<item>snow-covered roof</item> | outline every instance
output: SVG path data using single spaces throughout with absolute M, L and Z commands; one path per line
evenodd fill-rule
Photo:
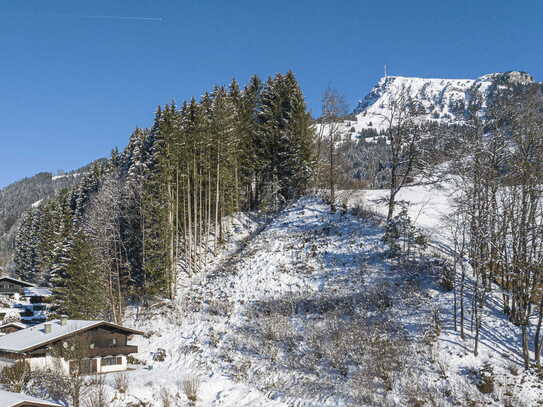
M 36 286 L 35 285 L 31 283 L 14 278 L 6 275 L 2 275 L 4 276 L 0 276 L 0 281 L 3 280 L 8 280 L 32 287 Z
M 28 287 L 24 288 L 24 296 L 29 297 L 36 297 L 34 296 L 45 297 L 50 296 L 52 295 L 52 291 L 48 288 L 44 287 Z
M 0 329 L 8 327 L 17 327 L 22 329 L 26 329 L 27 327 L 28 326 L 23 323 L 19 322 L 12 321 L 14 322 L 10 322 L 0 325 Z
M 103 325 L 126 331 L 135 334 L 144 334 L 142 332 L 104 321 L 86 320 L 67 320 L 65 325 L 62 325 L 60 320 L 52 320 L 12 333 L 0 338 L 0 350 L 17 353 L 23 353 L 57 341 L 82 331 Z M 46 334 L 45 325 L 51 323 L 51 331 Z
M 41 400 L 36 398 L 19 393 L 14 393 L 0 390 L 0 407 L 14 407 L 30 404 L 31 406 L 42 407 L 61 407 L 61 405 L 50 401 Z

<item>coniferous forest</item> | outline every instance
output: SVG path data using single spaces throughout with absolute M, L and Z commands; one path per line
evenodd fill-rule
M 173 298 L 180 273 L 197 273 L 221 243 L 226 227 L 224 220 L 234 212 L 255 210 L 272 211 L 286 201 L 300 196 L 306 189 L 312 176 L 313 159 L 312 155 L 313 131 L 302 93 L 293 72 L 273 76 L 264 82 L 254 75 L 243 88 L 234 79 L 228 87 L 217 86 L 197 99 L 186 101 L 179 105 L 174 102 L 157 108 L 153 125 L 148 129 L 136 128 L 123 152 L 114 149 L 109 160 L 96 162 L 75 186 L 64 190 L 53 198 L 28 211 L 24 216 L 16 238 L 15 264 L 18 275 L 22 279 L 52 288 L 54 293 L 54 309 L 57 314 L 67 314 L 74 318 L 105 318 L 118 322 L 122 320 L 124 305 L 131 300 L 145 301 L 156 296 Z

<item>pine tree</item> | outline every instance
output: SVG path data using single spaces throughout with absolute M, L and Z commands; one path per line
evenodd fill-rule
M 17 272 L 20 277 L 31 282 L 36 280 L 38 275 L 40 262 L 39 257 L 39 233 L 39 227 L 38 223 L 39 217 L 39 209 L 32 209 L 23 214 L 21 225 L 18 230 L 15 240 L 16 247 L 14 260 L 17 268 Z
M 59 274 L 54 291 L 54 312 L 58 315 L 66 315 L 73 319 L 100 319 L 104 318 L 104 312 L 106 308 L 105 287 L 103 276 L 98 270 L 92 250 L 87 238 L 81 230 L 75 233 L 72 243 L 67 247 L 68 259 L 64 268 L 62 278 Z
M 257 147 L 257 154 L 261 157 L 260 161 L 263 165 L 262 178 L 262 186 L 267 189 L 268 198 L 276 203 L 295 198 L 304 191 L 311 175 L 311 145 L 313 133 L 303 98 L 293 74 L 289 72 L 286 76 L 279 74 L 273 78 L 269 78 L 262 93 L 261 110 L 259 114 L 259 133 L 261 146 Z
M 170 271 L 172 267 L 171 250 L 171 220 L 170 216 L 172 201 L 171 190 L 172 192 L 171 149 L 171 133 L 175 112 L 175 107 L 171 105 L 166 107 L 163 111 L 158 108 L 152 132 L 152 158 L 150 168 L 150 173 L 145 182 L 143 194 L 143 202 L 145 241 L 143 262 L 144 284 L 145 291 L 149 295 L 160 295 L 171 296 L 172 281 Z

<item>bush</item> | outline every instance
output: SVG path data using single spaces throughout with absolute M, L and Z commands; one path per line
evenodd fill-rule
M 200 384 L 200 380 L 197 376 L 192 376 L 182 381 L 182 388 L 183 392 L 187 398 L 193 405 L 197 401 L 199 390 Z
M 383 218 L 381 214 L 376 211 L 371 209 L 366 206 L 360 204 L 353 207 L 351 213 L 355 216 L 365 220 L 372 224 L 376 226 L 380 225 Z
M 127 393 L 128 391 L 129 384 L 127 375 L 120 373 L 122 374 L 117 374 L 114 379 L 114 388 L 120 393 Z
M 489 361 L 485 361 L 483 365 L 479 371 L 479 379 L 478 388 L 480 392 L 484 394 L 488 394 L 493 393 L 494 389 L 494 381 L 495 381 L 493 368 Z
M 146 361 L 145 360 L 141 360 L 131 355 L 128 355 L 127 358 L 127 362 L 128 364 L 137 365 L 146 365 Z
M 5 385 L 6 389 L 13 392 L 18 393 L 22 391 L 25 385 L 29 382 L 31 373 L 30 366 L 27 361 L 18 361 L 11 366 L 4 367 L 0 375 L 0 382 Z
M 93 381 L 93 385 L 91 389 L 89 389 L 89 395 L 86 399 L 84 403 L 84 407 L 106 407 L 110 406 L 110 396 L 107 388 L 105 384 L 105 377 L 97 375 Z
M 160 394 L 161 407 L 172 407 L 174 406 L 170 392 L 165 388 L 162 388 Z
M 25 393 L 38 398 L 62 401 L 67 404 L 71 398 L 69 381 L 61 374 L 55 371 L 48 369 L 36 369 L 31 371 L 29 381 L 25 388 Z
M 513 362 L 510 362 L 508 366 L 508 369 L 510 373 L 514 376 L 518 376 L 519 374 L 519 369 L 518 365 Z
M 215 298 L 208 300 L 207 311 L 211 315 L 228 317 L 232 312 L 233 308 L 233 304 L 227 299 L 222 299 Z
M 153 361 L 163 362 L 166 358 L 166 353 L 165 349 L 161 348 L 158 348 L 157 351 L 152 353 L 152 357 Z

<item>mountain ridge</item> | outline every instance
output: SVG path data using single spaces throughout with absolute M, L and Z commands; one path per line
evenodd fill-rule
M 466 108 L 472 98 L 477 94 L 482 95 L 483 107 L 486 108 L 497 90 L 503 87 L 512 85 L 536 83 L 533 77 L 529 73 L 518 71 L 509 71 L 486 74 L 474 79 L 420 78 L 422 77 L 390 76 L 382 77 L 366 96 L 359 101 L 351 116 L 355 120 L 349 120 L 346 124 L 350 129 L 350 131 L 358 134 L 370 128 L 378 131 L 386 129 L 383 118 L 387 116 L 389 103 L 403 90 L 417 103 L 420 111 L 419 121 L 430 121 L 442 124 L 463 124 L 465 120 Z

